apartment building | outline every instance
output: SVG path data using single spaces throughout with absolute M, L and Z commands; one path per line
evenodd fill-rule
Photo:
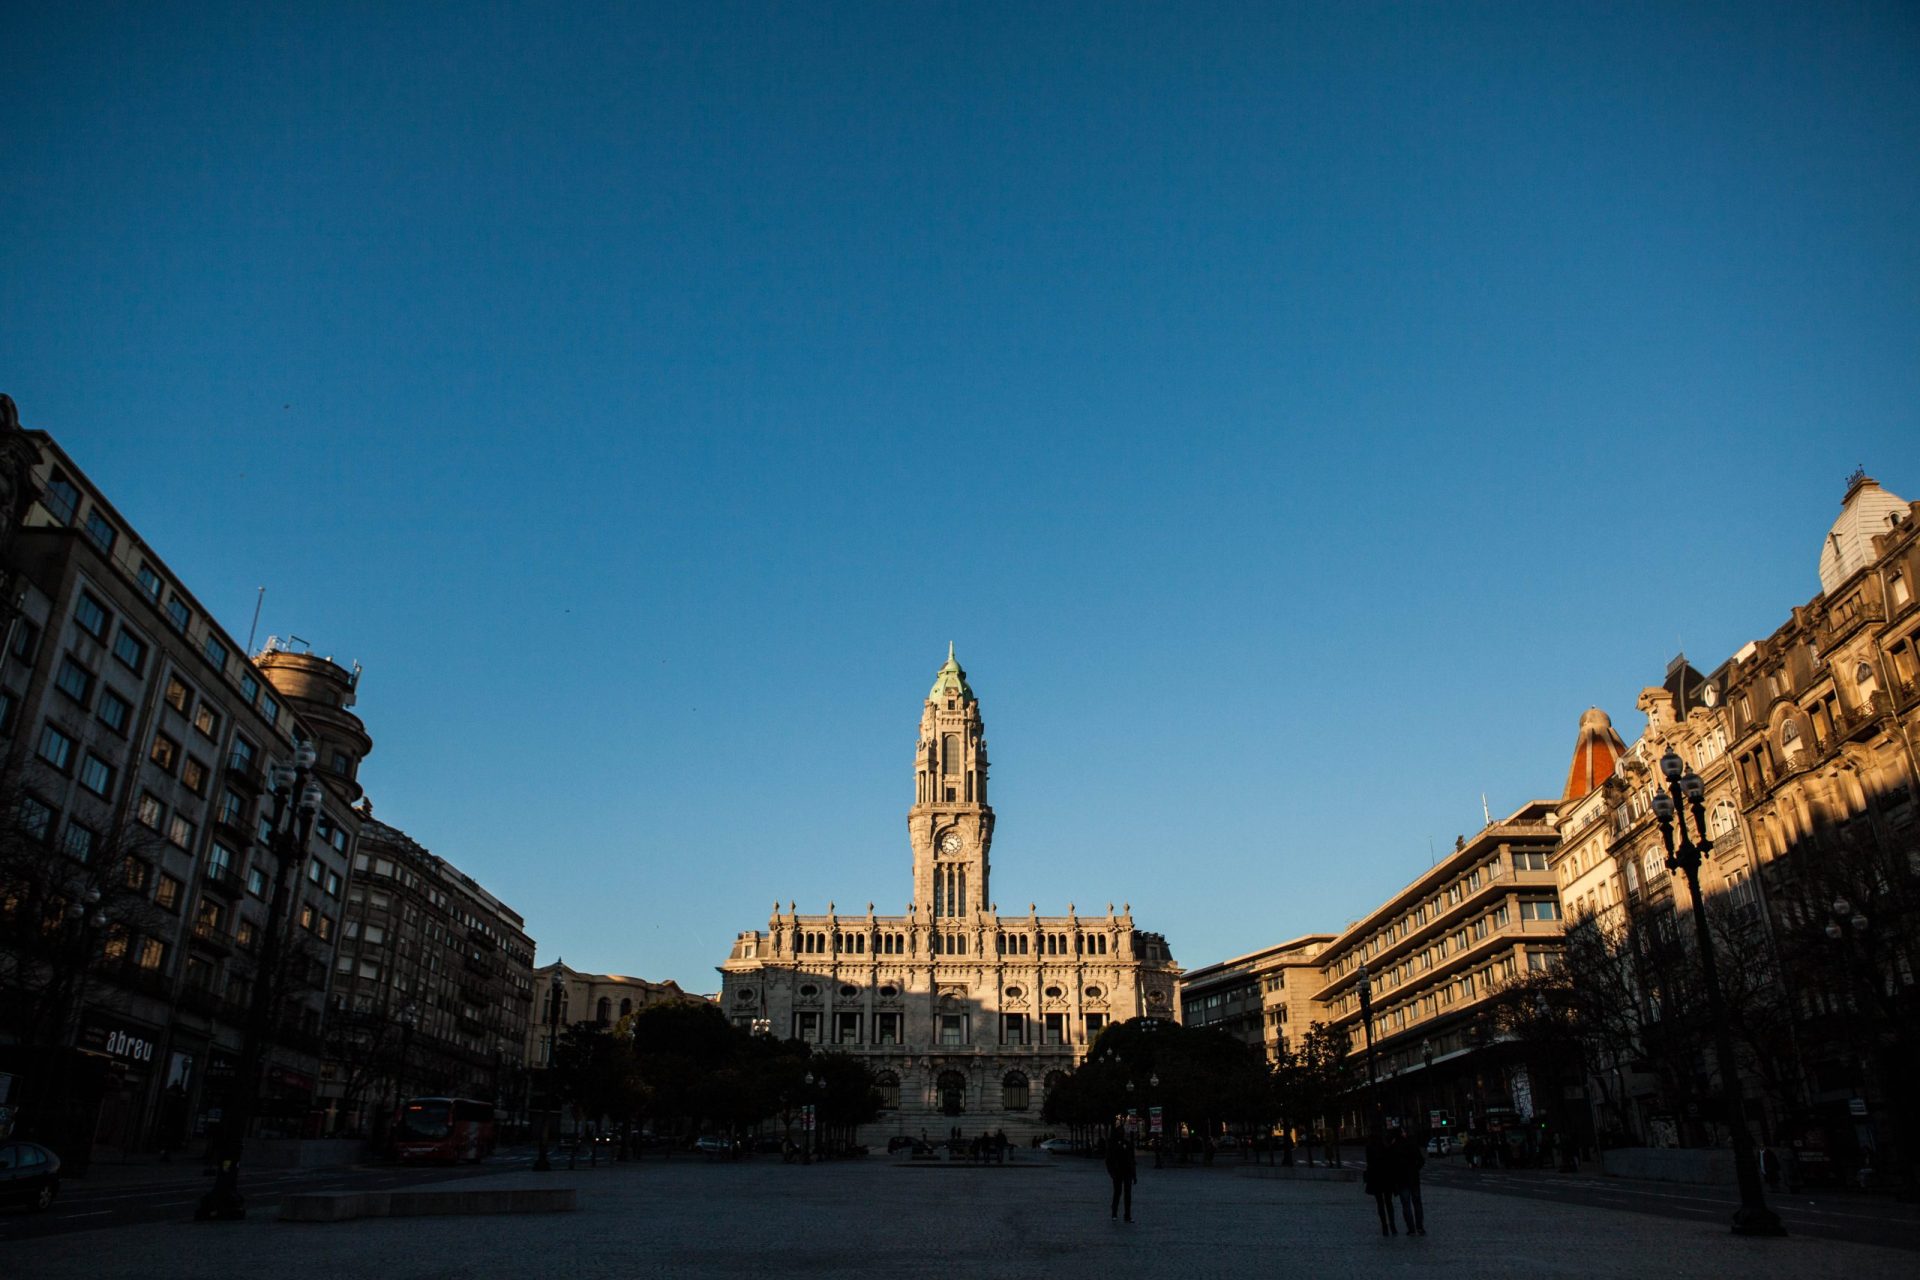
M 370 805 L 364 809 L 330 1000 L 328 1050 L 321 1092 L 338 1132 L 371 1132 L 379 1127 L 374 1118 L 404 1096 L 447 1094 L 493 1101 L 510 1114 L 519 1102 L 514 1086 L 523 1078 L 535 988 L 532 965 L 535 947 L 520 916 L 468 875 L 397 828 L 373 818 Z
M 51 1086 L 84 1120 L 94 1146 L 123 1151 L 191 1137 L 220 1115 L 231 1087 L 277 868 L 269 768 L 317 734 L 277 688 L 268 663 L 254 661 L 59 444 L 46 433 L 19 429 L 11 400 L 0 399 L 0 456 L 26 463 L 2 485 L 16 505 L 4 514 L 7 629 L 0 664 L 0 774 L 13 794 L 29 856 L 12 862 L 0 909 L 27 912 L 64 901 L 72 907 L 59 946 L 17 965 L 0 1051 L 14 1062 L 23 1111 Z M 343 776 L 322 764 L 323 799 L 302 864 L 289 870 L 289 986 L 277 1007 L 260 1122 L 269 1133 L 304 1129 L 317 1074 L 321 1014 L 357 820 Z M 29 1015 L 27 994 L 47 983 L 58 1007 Z M 362 736 L 348 760 L 349 771 L 372 745 Z

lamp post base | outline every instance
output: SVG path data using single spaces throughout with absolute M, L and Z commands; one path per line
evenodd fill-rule
M 245 1197 L 237 1190 L 238 1172 L 236 1163 L 228 1162 L 217 1172 L 214 1186 L 200 1198 L 194 1214 L 195 1221 L 236 1221 L 244 1219 L 247 1211 Z
M 1741 1235 L 1781 1237 L 1789 1234 L 1776 1213 L 1765 1206 L 1749 1206 L 1743 1205 L 1734 1212 L 1731 1229 L 1732 1233 Z

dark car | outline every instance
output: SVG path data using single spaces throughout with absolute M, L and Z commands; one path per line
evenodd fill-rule
M 909 1135 L 895 1135 L 888 1140 L 887 1150 L 890 1155 L 905 1150 L 915 1155 L 932 1154 L 932 1148 L 929 1144 L 923 1143 Z
M 59 1187 L 60 1158 L 52 1151 L 36 1143 L 15 1141 L 0 1144 L 0 1203 L 24 1203 L 31 1211 L 45 1210 L 52 1204 Z

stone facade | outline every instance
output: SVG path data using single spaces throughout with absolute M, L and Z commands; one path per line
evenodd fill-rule
M 595 974 L 575 970 L 559 961 L 531 970 L 531 988 L 538 1008 L 525 1027 L 524 1060 L 529 1067 L 544 1067 L 550 1063 L 555 1021 L 555 982 L 558 978 L 557 1026 L 562 1030 L 583 1022 L 609 1027 L 645 1006 L 664 1002 L 708 999 L 684 991 L 671 979 L 659 982 L 618 974 Z
M 914 759 L 914 800 L 908 811 L 914 896 L 906 915 L 876 915 L 870 902 L 864 912 L 805 914 L 775 906 L 765 929 L 739 933 L 722 973 L 721 1006 L 737 1025 L 863 1058 L 883 1082 L 884 1114 L 863 1136 L 868 1141 L 896 1133 L 1003 1130 L 1016 1141 L 1040 1130 L 1043 1098 L 1055 1077 L 1072 1069 L 1107 1025 L 1142 1016 L 1171 1018 L 1178 970 L 1162 936 L 1137 929 L 1127 907 L 1082 917 L 1070 903 L 1065 915 L 1001 915 L 989 892 L 994 814 L 988 803 L 988 755 L 978 702 L 951 650 L 923 706 Z

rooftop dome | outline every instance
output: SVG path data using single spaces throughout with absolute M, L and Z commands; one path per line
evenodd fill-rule
M 1614 773 L 1617 762 L 1625 750 L 1625 745 L 1613 727 L 1609 715 L 1597 708 L 1591 708 L 1581 715 L 1577 742 L 1562 804 L 1570 803 L 1587 795 Z
M 973 694 L 967 682 L 965 673 L 956 660 L 952 643 L 950 642 L 948 658 L 937 673 L 928 700 L 934 700 L 956 693 L 971 702 Z
M 1908 503 L 1883 489 L 1861 469 L 1852 475 L 1842 505 L 1842 512 L 1827 534 L 1819 560 L 1819 573 L 1823 592 L 1831 592 L 1873 561 L 1872 537 L 1886 531 L 1907 513 Z

